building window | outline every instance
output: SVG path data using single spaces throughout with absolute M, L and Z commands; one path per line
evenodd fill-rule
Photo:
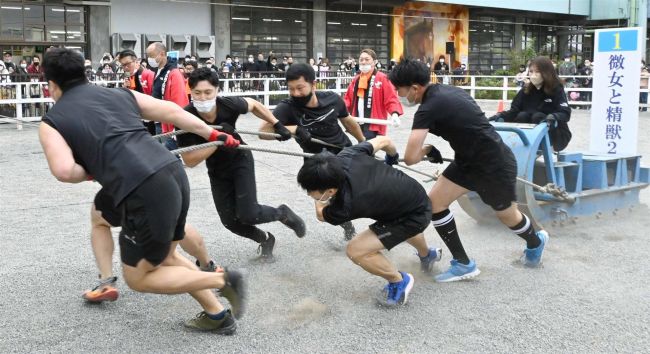
M 514 47 L 514 23 L 514 18 L 507 17 L 483 16 L 473 17 L 470 12 L 469 37 L 469 60 L 468 69 L 485 73 L 490 73 L 495 70 L 510 69 L 511 53 Z
M 361 50 L 367 48 L 373 49 L 376 53 L 380 62 L 385 66 L 389 63 L 389 17 L 385 16 L 339 13 L 333 13 L 327 13 L 327 23 L 326 27 L 327 39 L 327 50 L 326 55 L 332 68 L 337 68 L 339 64 L 349 57 L 358 59 Z M 384 13 L 389 14 L 390 10 L 377 8 L 373 9 L 364 7 L 364 10 L 373 13 Z M 340 4 L 330 9 L 343 10 L 358 11 L 358 8 L 351 9 L 341 8 Z
M 531 24 L 531 25 L 522 25 L 522 48 L 533 48 L 538 55 L 543 55 L 551 57 L 557 53 L 557 38 L 556 29 L 551 26 L 544 26 Z
M 39 42 L 45 44 L 62 45 L 73 44 L 77 47 L 85 42 L 86 35 L 85 18 L 85 10 L 84 6 L 46 5 L 45 1 L 32 0 L 16 1 L 0 1 L 0 40 L 15 42 Z
M 257 54 L 261 52 L 266 56 L 272 50 L 280 63 L 283 55 L 292 56 L 295 62 L 303 62 L 308 59 L 309 37 L 311 22 L 311 14 L 307 11 L 288 10 L 265 8 L 233 7 L 231 11 L 231 55 L 236 55 L 243 58 L 250 54 L 254 55 L 257 61 Z M 239 1 L 232 1 L 237 4 L 262 5 L 268 5 L 268 3 L 259 3 Z M 298 7 L 296 3 L 274 3 L 275 6 Z

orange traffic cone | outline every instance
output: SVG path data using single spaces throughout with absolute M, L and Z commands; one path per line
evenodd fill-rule
M 504 110 L 504 101 L 502 100 L 500 100 L 498 104 L 497 111 L 497 113 L 503 112 Z

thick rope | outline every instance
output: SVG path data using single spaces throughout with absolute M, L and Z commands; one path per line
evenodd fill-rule
M 289 151 L 258 147 L 254 147 L 247 145 L 240 145 L 236 149 L 244 150 L 265 152 L 272 153 L 294 156 L 309 158 L 314 154 L 302 153 Z M 212 147 L 217 147 L 223 145 L 223 142 L 219 141 L 215 141 L 202 144 L 187 147 L 174 150 L 171 151 L 172 154 L 179 155 L 188 152 L 204 149 Z
M 544 186 L 538 185 L 532 182 L 517 176 L 517 181 L 526 185 L 531 186 L 535 190 L 539 192 L 549 194 L 563 201 L 571 203 L 576 202 L 575 197 L 570 196 L 568 192 L 563 188 L 552 183 L 549 183 Z M 421 161 L 430 161 L 432 158 L 424 157 Z M 443 157 L 443 161 L 451 162 L 454 159 L 444 158 Z M 404 161 L 401 158 L 400 161 Z

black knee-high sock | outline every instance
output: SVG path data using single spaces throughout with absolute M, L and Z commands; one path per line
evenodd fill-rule
M 526 215 L 522 213 L 523 218 L 518 224 L 510 228 L 513 232 L 526 241 L 527 245 L 527 248 L 532 249 L 538 247 L 541 243 L 532 224 L 529 219 Z
M 448 208 L 446 210 L 433 214 L 432 219 L 433 225 L 454 258 L 459 262 L 463 264 L 469 264 L 469 259 L 460 240 L 453 215 Z

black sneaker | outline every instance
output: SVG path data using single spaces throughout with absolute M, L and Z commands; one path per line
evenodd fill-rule
M 297 215 L 286 205 L 282 204 L 277 208 L 282 212 L 283 216 L 279 221 L 285 225 L 293 230 L 299 238 L 305 237 L 306 231 L 306 227 L 304 221 Z
M 232 314 L 228 309 L 223 319 L 217 320 L 210 319 L 204 310 L 194 318 L 187 321 L 183 324 L 188 328 L 200 331 L 210 331 L 218 334 L 227 335 L 231 335 L 235 333 L 237 326 Z
M 220 266 L 214 263 L 214 261 L 210 260 L 208 264 L 202 267 L 198 259 L 195 262 L 196 266 L 202 271 L 207 272 L 223 272 L 223 268 Z
M 266 241 L 261 242 L 258 247 L 258 254 L 260 254 L 260 258 L 265 258 L 269 259 L 274 257 L 272 253 L 274 248 L 275 242 L 275 237 L 269 232 L 267 232 L 267 237 Z
M 226 269 L 224 273 L 224 278 L 226 283 L 223 288 L 220 289 L 220 294 L 228 300 L 231 306 L 232 314 L 236 319 L 240 319 L 243 315 L 245 311 L 246 299 L 247 296 L 246 291 L 246 284 L 243 276 L 239 271 Z
M 350 240 L 355 236 L 356 236 L 356 231 L 354 225 L 349 221 L 342 224 L 340 225 L 343 227 L 344 231 L 344 236 L 345 240 L 349 241 Z

